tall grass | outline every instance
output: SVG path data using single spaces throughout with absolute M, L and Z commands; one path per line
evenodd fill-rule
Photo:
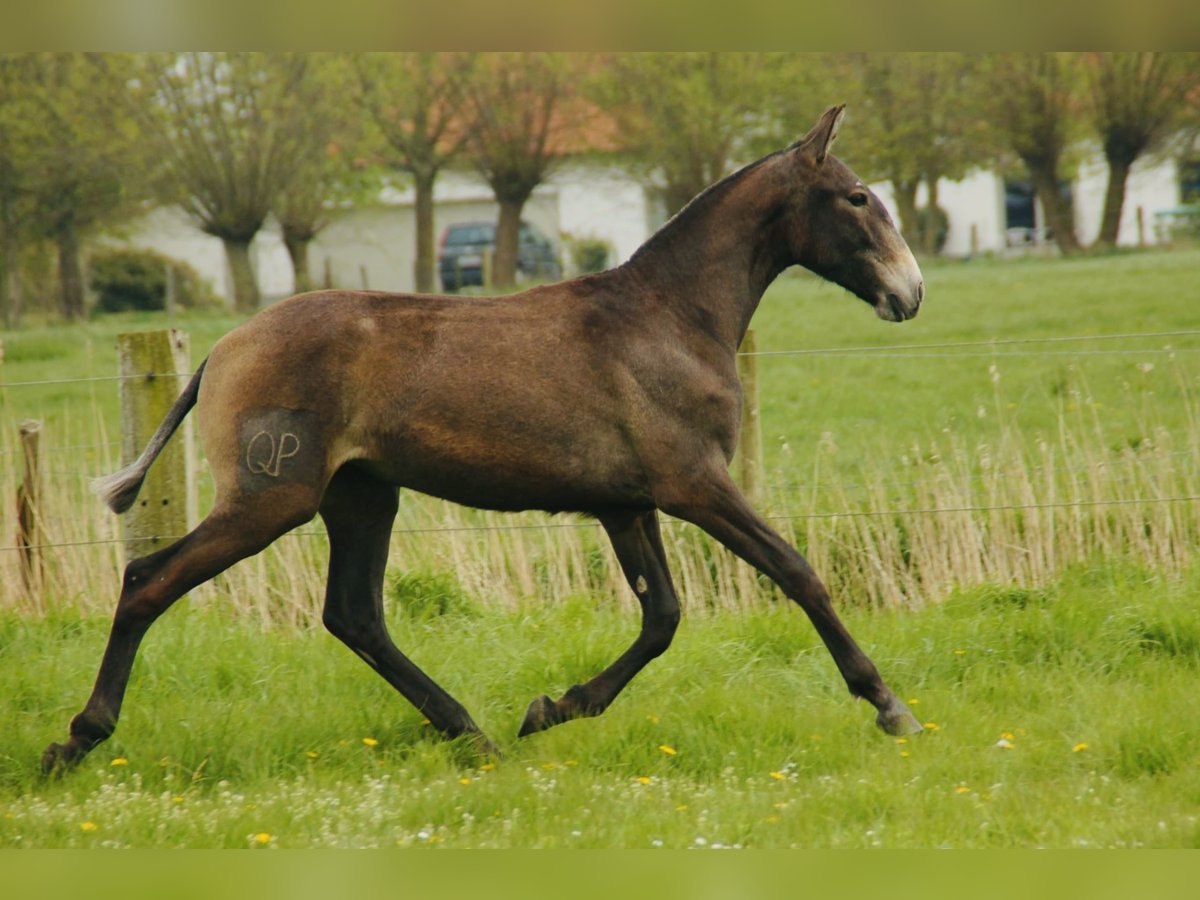
M 1200 538 L 1200 425 L 1194 398 L 1186 393 L 1188 425 L 1178 432 L 1160 424 L 1150 398 L 1131 389 L 1127 401 L 1142 408 L 1142 425 L 1133 441 L 1125 428 L 1114 434 L 1086 388 L 1063 396 L 1055 433 L 1032 435 L 1005 421 L 1006 400 L 999 389 L 991 412 L 1000 423 L 988 441 L 971 444 L 953 429 L 921 437 L 865 466 L 845 468 L 833 441 L 818 441 L 809 459 L 810 477 L 799 481 L 794 470 L 778 469 L 764 507 L 773 524 L 801 548 L 838 597 L 847 602 L 879 607 L 920 606 L 964 585 L 988 582 L 1032 586 L 1055 578 L 1069 565 L 1096 558 L 1132 558 L 1170 575 L 1192 565 Z M 464 590 L 501 609 L 514 610 L 535 599 L 557 604 L 581 595 L 620 605 L 632 602 L 602 530 L 592 522 L 535 514 L 512 516 L 471 510 L 405 493 L 392 542 L 391 567 L 400 572 L 452 573 Z M 65 445 L 98 448 L 78 452 L 47 446 L 43 454 L 44 585 L 40 591 L 24 591 L 13 545 L 0 550 L 0 608 L 41 613 L 66 606 L 89 612 L 111 610 L 123 563 L 119 522 L 88 492 L 87 477 L 117 466 L 102 418 L 90 417 L 59 436 Z M 304 624 L 319 617 L 328 549 L 317 520 L 193 593 L 194 603 L 224 605 L 264 621 Z M 668 519 L 663 532 L 682 601 L 688 610 L 740 608 L 757 603 L 770 586 L 693 526 Z M 16 429 L 0 428 L 0 495 L 13 498 L 23 470 Z M 14 535 L 17 527 L 11 502 L 0 512 L 0 533 Z
M 1200 292 L 1194 273 L 1200 254 L 1151 254 L 1074 262 L 939 266 L 929 270 L 930 309 L 904 329 L 881 327 L 861 305 L 810 279 L 786 279 L 771 290 L 757 319 L 766 349 L 848 346 L 897 347 L 891 356 L 767 357 L 759 362 L 769 486 L 761 506 L 776 527 L 796 542 L 842 602 L 877 607 L 919 607 L 961 586 L 985 582 L 1036 586 L 1084 559 L 1124 557 L 1175 574 L 1193 562 L 1200 532 L 1200 413 L 1193 338 L 1133 341 L 1136 355 L 1088 355 L 1110 344 L 1073 344 L 1071 354 L 1008 356 L 974 348 L 969 358 L 902 352 L 905 343 L 1186 329 Z M 118 520 L 87 492 L 87 479 L 118 467 L 114 383 L 0 389 L 0 608 L 41 613 L 64 606 L 88 612 L 111 610 L 123 562 Z M 600 527 L 574 518 L 480 513 L 405 492 L 392 543 L 392 571 L 453 577 L 471 595 L 502 610 L 584 596 L 621 606 L 633 603 Z M 327 551 L 318 520 L 192 594 L 194 603 L 225 606 L 265 622 L 307 623 L 319 615 Z M 760 603 L 771 587 L 691 525 L 667 520 L 663 532 L 682 600 L 689 610 L 740 608 Z M 106 375 L 107 345 L 118 330 L 168 324 L 145 318 L 7 336 L 3 381 Z M 12 541 L 16 528 L 13 499 L 22 470 L 16 424 L 31 413 L 47 419 L 43 452 L 44 587 L 31 592 L 23 589 Z M 201 317 L 187 321 L 196 358 L 233 321 Z M 202 510 L 211 487 L 202 477 Z

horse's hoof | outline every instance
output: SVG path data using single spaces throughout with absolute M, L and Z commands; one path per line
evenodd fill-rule
M 557 723 L 557 708 L 554 701 L 548 695 L 542 695 L 533 701 L 529 706 L 517 737 L 523 737 L 533 733 L 547 729 Z
M 41 761 L 41 770 L 44 776 L 56 777 L 62 775 L 78 761 L 80 754 L 74 751 L 71 744 L 51 743 L 44 752 Z
M 494 760 L 499 761 L 503 755 L 499 748 L 480 730 L 474 728 L 463 736 L 467 745 L 474 754 Z
M 905 704 L 894 697 L 889 703 L 879 710 L 875 723 L 885 732 L 890 735 L 899 737 L 924 731 L 923 727 Z

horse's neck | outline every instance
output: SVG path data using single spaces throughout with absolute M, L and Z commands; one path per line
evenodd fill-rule
M 657 302 L 677 307 L 685 317 L 704 322 L 704 330 L 735 351 L 764 292 L 783 267 L 771 233 L 773 206 L 769 198 L 755 192 L 754 181 L 762 179 L 763 173 L 750 173 L 735 177 L 739 182 L 701 196 L 662 228 L 628 262 L 625 268 L 651 287 Z

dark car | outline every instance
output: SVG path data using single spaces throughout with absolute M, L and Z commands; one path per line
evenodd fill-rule
M 495 254 L 495 222 L 463 222 L 449 225 L 442 235 L 438 257 L 441 284 L 446 292 L 455 292 L 465 286 L 482 286 L 484 253 Z M 555 281 L 562 277 L 562 269 L 552 242 L 534 226 L 522 220 L 520 224 L 517 265 L 517 280 Z

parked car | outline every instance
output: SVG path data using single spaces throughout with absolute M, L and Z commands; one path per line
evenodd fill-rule
M 438 260 L 440 276 L 443 290 L 453 293 L 465 286 L 483 286 L 483 262 L 485 252 L 495 254 L 495 222 L 464 222 L 449 225 L 443 233 L 439 247 Z M 562 278 L 562 269 L 556 250 L 550 240 L 533 225 L 522 220 L 520 224 L 517 265 L 517 280 L 535 280 L 554 281 Z

